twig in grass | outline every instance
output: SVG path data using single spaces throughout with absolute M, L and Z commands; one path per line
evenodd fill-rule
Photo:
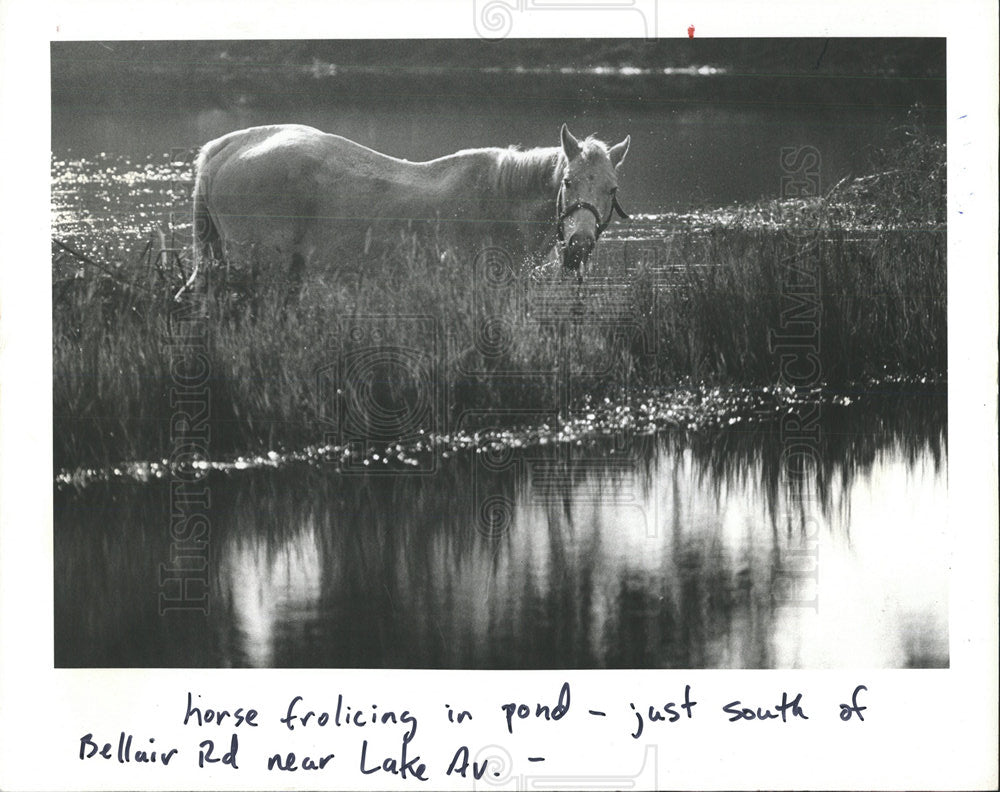
M 94 267 L 107 275 L 121 285 L 131 288 L 139 288 L 151 293 L 156 293 L 154 290 L 144 285 L 125 280 L 110 267 L 97 261 L 57 239 L 53 238 L 52 242 L 60 248 L 64 250 L 79 260 Z
M 841 187 L 852 179 L 852 175 L 848 173 L 831 188 L 827 192 L 824 199 L 828 200 L 839 191 Z

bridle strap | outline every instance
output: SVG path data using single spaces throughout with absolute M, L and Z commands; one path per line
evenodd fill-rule
M 618 214 L 624 220 L 630 219 L 629 215 L 622 209 L 617 197 L 617 192 L 612 194 L 612 205 L 607 216 L 603 221 L 598 210 L 593 204 L 583 201 L 578 201 L 563 209 L 565 199 L 564 192 L 566 185 L 562 185 L 557 195 L 557 239 L 560 244 L 565 243 L 564 227 L 566 219 L 578 210 L 588 210 L 594 217 L 597 225 L 595 239 L 599 237 L 610 224 L 614 213 Z

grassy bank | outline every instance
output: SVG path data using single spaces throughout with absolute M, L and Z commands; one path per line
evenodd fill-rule
M 885 157 L 874 175 L 841 184 L 823 198 L 776 201 L 698 216 L 664 218 L 660 230 L 642 241 L 601 241 L 603 259 L 584 288 L 558 280 L 558 273 L 516 267 L 491 254 L 441 250 L 432 242 L 406 239 L 374 260 L 346 263 L 310 284 L 301 302 L 284 309 L 280 285 L 236 269 L 207 306 L 207 318 L 170 299 L 188 254 L 157 256 L 153 246 L 138 261 L 103 264 L 62 248 L 54 249 L 53 322 L 55 464 L 57 469 L 168 457 L 177 434 L 178 364 L 207 362 L 201 389 L 209 410 L 207 446 L 212 458 L 299 446 L 345 436 L 391 439 L 393 433 L 461 429 L 482 420 L 522 423 L 555 415 L 587 396 L 619 398 L 651 388 L 674 388 L 691 381 L 768 385 L 788 380 L 787 334 L 813 332 L 818 381 L 831 388 L 890 375 L 946 375 L 946 250 L 943 145 L 915 133 L 904 147 Z

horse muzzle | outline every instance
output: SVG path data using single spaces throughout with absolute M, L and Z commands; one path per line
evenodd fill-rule
M 581 267 L 588 259 L 596 244 L 596 239 L 585 235 L 578 232 L 574 234 L 566 244 L 562 252 L 563 264 L 564 269 L 574 272 L 579 272 Z

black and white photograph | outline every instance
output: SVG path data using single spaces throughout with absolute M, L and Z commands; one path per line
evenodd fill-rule
M 0 589 L 0 786 L 4 789 L 339 789 L 988 788 L 995 783 L 997 718 L 997 61 L 996 8 L 972 1 L 950 18 L 940 4 L 826 7 L 673 6 L 654 0 L 473 0 L 467 3 L 262 4 L 136 9 L 108 0 L 93 9 L 10 0 L 1 17 L 4 126 L 2 340 L 2 585 Z
M 357 667 L 486 669 L 948 667 L 946 74 L 944 39 L 97 41 L 52 44 L 52 192 L 55 643 L 56 666 Z

